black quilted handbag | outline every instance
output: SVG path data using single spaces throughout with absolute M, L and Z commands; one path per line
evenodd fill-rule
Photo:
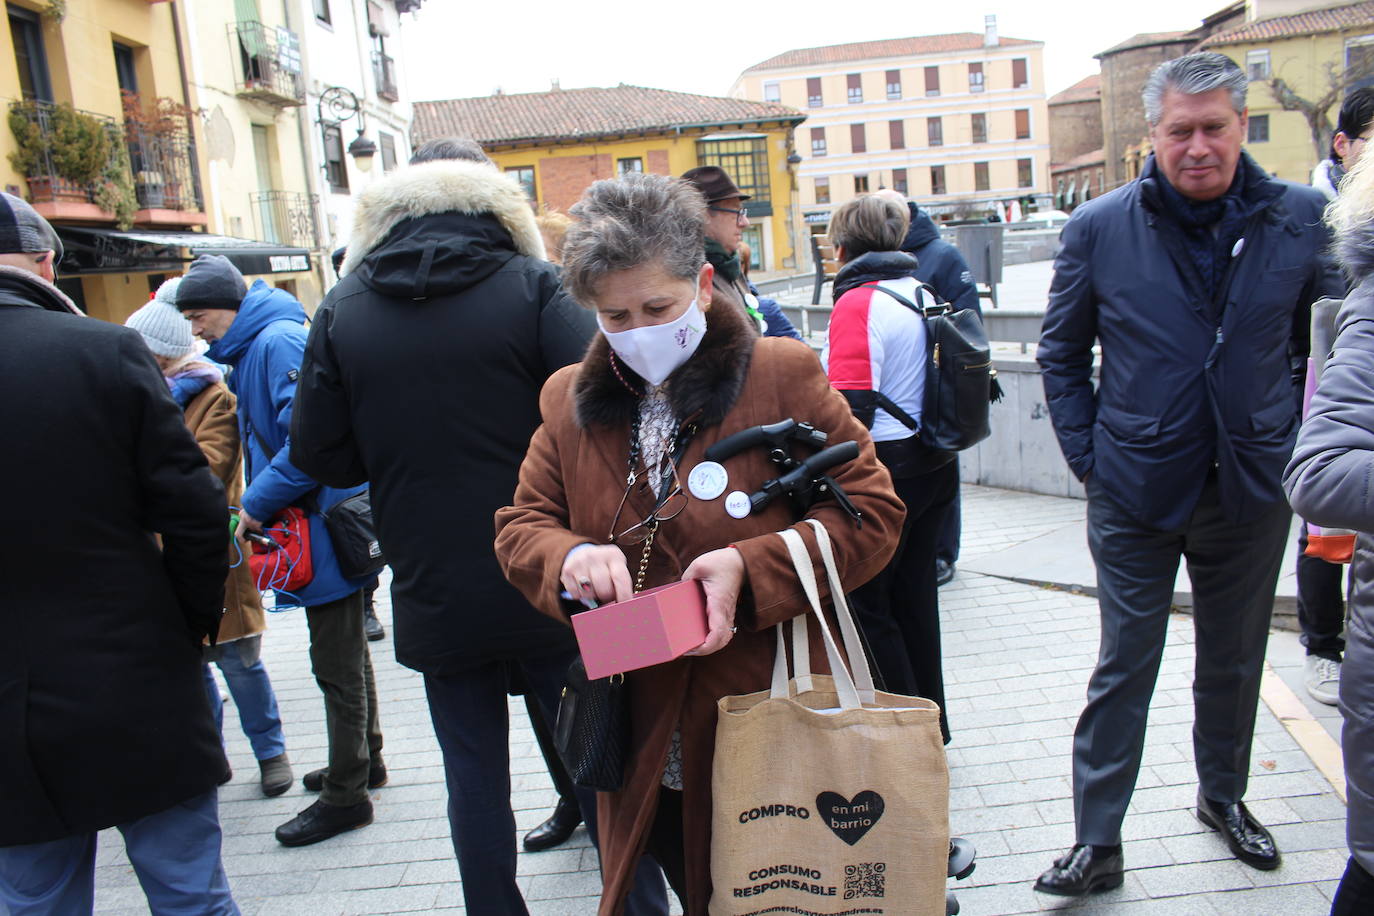
M 561 695 L 554 732 L 555 746 L 573 782 L 580 786 L 601 791 L 617 791 L 622 787 L 629 735 L 629 710 L 623 674 L 589 681 L 580 657 L 569 666 L 567 683 Z

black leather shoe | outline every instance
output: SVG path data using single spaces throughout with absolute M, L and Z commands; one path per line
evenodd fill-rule
M 542 851 L 556 847 L 567 841 L 576 828 L 582 821 L 582 816 L 575 799 L 561 798 L 549 818 L 524 836 L 522 843 L 526 851 L 535 852 Z
M 368 641 L 378 641 L 385 638 L 385 631 L 382 625 L 376 616 L 373 607 L 365 607 L 364 628 L 365 636 Z
M 937 587 L 946 585 L 954 578 L 956 570 L 954 564 L 944 559 L 937 558 L 935 562 L 936 564 L 936 579 Z
M 294 847 L 308 845 L 328 839 L 341 833 L 368 825 L 373 822 L 373 807 L 370 800 L 365 800 L 357 804 L 345 806 L 330 805 L 322 801 L 317 801 L 275 831 L 276 838 L 283 846 Z
M 304 789 L 311 792 L 321 792 L 323 785 L 323 779 L 328 770 L 327 767 L 306 772 L 302 778 L 302 784 Z M 377 762 L 370 765 L 367 787 L 373 789 L 386 785 L 388 781 L 387 767 L 383 763 Z
M 1040 876 L 1033 888 L 1037 891 L 1055 895 L 1072 897 L 1119 887 L 1123 884 L 1124 862 L 1120 846 L 1095 846 L 1077 843 L 1069 852 L 1057 859 L 1052 867 Z
M 1227 804 L 1218 803 L 1198 795 L 1196 816 L 1203 824 L 1221 833 L 1233 855 L 1242 862 L 1260 870 L 1274 870 L 1281 864 L 1281 856 L 1269 831 L 1255 819 L 1242 802 Z

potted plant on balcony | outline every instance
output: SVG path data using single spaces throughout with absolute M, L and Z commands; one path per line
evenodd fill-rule
M 185 202 L 182 196 L 183 168 L 189 167 L 189 118 L 195 114 L 195 110 L 169 97 L 154 97 L 146 106 L 138 95 L 124 91 L 122 95 L 125 140 L 131 156 L 137 196 L 143 207 L 154 208 L 182 209 Z
M 81 202 L 89 201 L 95 183 L 102 173 L 110 156 L 110 140 L 103 124 L 96 118 L 81 112 L 66 103 L 46 109 L 46 127 L 33 111 L 16 105 L 9 113 L 9 126 L 17 141 L 16 148 L 10 155 L 11 163 L 27 177 L 32 201 L 67 200 Z

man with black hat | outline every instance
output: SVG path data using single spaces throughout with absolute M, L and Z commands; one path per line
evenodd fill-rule
M 721 167 L 709 165 L 689 169 L 680 177 L 700 190 L 707 203 L 707 220 L 705 234 L 706 257 L 715 270 L 713 285 L 715 300 L 732 303 L 749 314 L 762 333 L 764 321 L 756 306 L 756 299 L 750 292 L 738 255 L 744 230 L 751 225 L 743 204 L 751 196 L 741 192 L 729 175 Z
M 0 912 L 91 914 L 97 831 L 117 826 L 153 911 L 237 915 L 222 864 L 216 787 L 229 773 L 202 680 L 201 641 L 215 639 L 222 611 L 229 545 L 223 490 L 188 430 L 151 353 L 132 329 L 86 318 L 51 281 L 63 247 L 48 223 L 20 198 L 0 193 L 0 411 L 0 426 L 8 435 L 0 456 L 0 478 L 9 482 L 0 539 L 7 572 L 0 580 L 0 756 Z
M 190 322 L 194 333 L 211 344 L 206 357 L 235 368 L 228 381 L 236 396 L 247 486 L 242 497 L 240 531 L 257 531 L 289 506 L 302 507 L 308 515 L 311 577 L 307 584 L 287 590 L 284 575 L 260 585 L 277 590 L 277 605 L 304 605 L 309 626 L 311 669 L 324 695 L 329 759 L 327 767 L 304 774 L 304 788 L 321 793 L 319 800 L 275 831 L 278 841 L 287 846 L 307 845 L 371 823 L 374 811 L 367 791 L 386 783 L 373 671 L 364 631 L 363 588 L 375 577 L 349 578 L 344 575 L 321 512 L 366 489 L 366 484 L 344 489 L 324 488 L 290 461 L 289 429 L 307 334 L 305 309 L 293 296 L 258 279 L 249 288 L 238 269 L 225 257 L 205 254 L 194 261 L 177 289 L 176 305 Z

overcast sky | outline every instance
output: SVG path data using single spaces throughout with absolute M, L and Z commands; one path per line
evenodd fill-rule
M 742 69 L 786 50 L 859 41 L 954 32 L 982 32 L 984 14 L 996 14 L 1000 35 L 1046 42 L 1044 64 L 1047 93 L 1051 95 L 1099 69 L 1093 55 L 1137 33 L 1197 27 L 1202 17 L 1226 5 L 1225 0 L 1151 0 L 1138 4 L 1091 0 L 1029 0 L 971 3 L 936 0 L 826 0 L 731 0 L 721 3 L 610 2 L 594 0 L 428 0 L 416 14 L 403 17 L 401 54 L 409 97 L 415 101 L 485 95 L 499 88 L 508 93 L 545 91 L 556 78 L 564 89 L 625 84 L 724 96 Z

